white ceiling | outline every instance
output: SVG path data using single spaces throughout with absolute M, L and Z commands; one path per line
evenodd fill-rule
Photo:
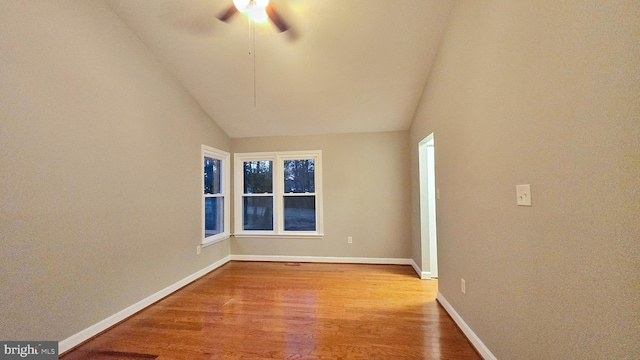
M 270 0 L 291 26 L 291 31 L 279 33 L 271 23 L 257 24 L 255 28 L 255 51 L 250 55 L 252 37 L 246 16 L 237 13 L 228 24 L 220 21 L 215 17 L 231 4 L 233 0 L 107 0 L 112 8 L 187 89 L 202 107 L 232 138 L 243 137 L 405 130 L 409 127 L 427 78 L 448 18 L 451 1 L 439 0 Z

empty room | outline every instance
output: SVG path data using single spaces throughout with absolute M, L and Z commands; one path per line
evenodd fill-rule
M 357 0 L 0 0 L 0 358 L 122 359 L 639 359 L 640 355 L 640 7 L 639 1 Z

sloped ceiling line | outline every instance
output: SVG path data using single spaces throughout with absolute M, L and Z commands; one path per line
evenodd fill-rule
M 105 0 L 118 15 L 169 70 L 208 114 L 231 137 L 283 136 L 404 130 L 410 126 L 443 34 L 452 2 L 436 0 L 409 0 L 399 1 L 377 0 L 324 1 L 272 0 L 282 14 L 295 28 L 297 35 L 294 39 L 276 31 L 271 24 L 256 24 L 255 80 L 256 102 L 254 107 L 253 58 L 247 55 L 248 26 L 246 17 L 236 16 L 228 23 L 221 22 L 214 17 L 230 4 L 231 0 L 141 0 L 135 1 Z

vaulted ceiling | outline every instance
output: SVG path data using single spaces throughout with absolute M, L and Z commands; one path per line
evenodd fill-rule
M 232 138 L 243 137 L 405 130 L 409 127 L 427 79 L 446 25 L 452 2 L 443 0 L 270 0 L 292 28 L 281 34 L 272 23 L 254 24 L 253 33 L 245 15 L 238 13 L 226 24 L 215 17 L 232 5 L 232 0 L 106 0 L 111 7 L 181 83 L 201 106 Z

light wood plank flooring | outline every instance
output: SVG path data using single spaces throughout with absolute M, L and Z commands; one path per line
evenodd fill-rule
M 230 262 L 64 355 L 63 360 L 88 359 L 376 359 L 480 359 L 471 345 L 444 310 L 436 301 L 437 280 L 419 280 L 410 266 L 338 264 Z

